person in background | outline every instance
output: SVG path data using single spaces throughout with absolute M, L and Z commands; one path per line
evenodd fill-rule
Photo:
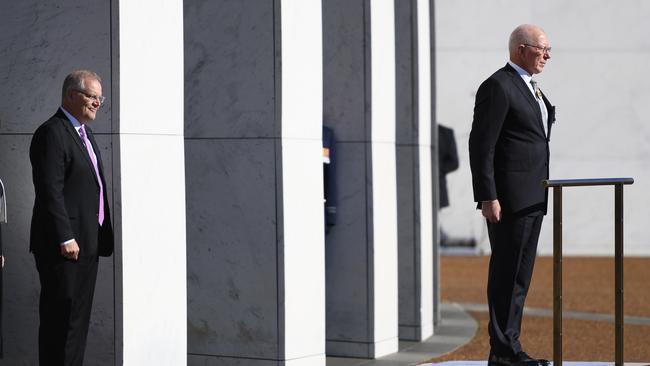
M 438 144 L 439 178 L 439 210 L 450 205 L 449 201 L 446 176 L 449 173 L 458 169 L 459 163 L 456 142 L 453 129 L 442 125 L 438 123 Z M 440 242 L 442 246 L 446 246 L 448 241 L 448 237 L 441 227 L 440 230 Z
M 323 175 L 324 179 L 325 225 L 326 233 L 328 233 L 331 228 L 336 225 L 337 217 L 337 196 L 336 173 L 336 156 L 334 147 L 335 143 L 334 131 L 330 127 L 323 126 L 322 130 L 323 150 Z

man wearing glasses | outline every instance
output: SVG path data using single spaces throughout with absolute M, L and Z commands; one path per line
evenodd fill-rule
M 486 220 L 491 249 L 487 288 L 489 311 L 489 321 L 490 351 L 488 365 L 508 366 L 513 365 L 548 365 L 549 361 L 533 358 L 524 352 L 519 340 L 524 303 L 532 275 L 541 223 L 547 209 L 547 192 L 540 182 L 548 177 L 550 130 L 555 119 L 555 110 L 532 77 L 542 72 L 550 56 L 551 49 L 543 29 L 534 25 L 520 25 L 512 33 L 509 40 L 509 62 L 480 85 L 476 95 L 472 128 L 469 140 L 469 147 L 474 197 Z
M 97 273 L 98 256 L 111 256 L 113 249 L 113 237 L 106 186 L 100 153 L 91 129 L 86 125 L 96 118 L 96 113 L 104 101 L 100 77 L 92 71 L 78 70 L 67 76 L 62 87 L 62 103 L 56 114 L 40 126 L 34 134 L 30 148 L 35 198 L 31 227 L 30 248 L 34 255 L 41 285 L 39 310 L 40 316 L 39 339 L 39 365 L 82 366 Z

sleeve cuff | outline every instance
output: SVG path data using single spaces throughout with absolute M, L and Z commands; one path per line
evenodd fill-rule
M 70 239 L 60 244 L 60 246 L 66 245 L 71 243 L 76 239 L 72 238 L 74 239 Z

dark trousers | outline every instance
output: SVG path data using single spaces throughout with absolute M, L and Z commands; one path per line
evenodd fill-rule
M 38 270 L 41 286 L 39 310 L 40 316 L 39 339 L 39 366 L 82 366 L 83 362 L 98 266 L 98 257 L 80 257 L 78 261 L 67 260 L 61 256 L 55 258 L 42 256 L 35 254 L 36 265 Z
M 489 320 L 488 331 L 490 338 L 491 352 L 498 356 L 512 357 L 522 350 L 519 340 L 524 304 L 531 280 L 536 254 L 538 240 L 543 217 L 542 213 L 525 216 L 506 216 L 497 224 L 487 223 L 492 254 L 490 259 L 487 290 L 489 310 Z

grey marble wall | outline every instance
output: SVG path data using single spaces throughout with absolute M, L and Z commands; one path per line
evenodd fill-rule
M 327 237 L 326 253 L 327 299 L 327 352 L 331 355 L 370 357 L 372 353 L 373 336 L 372 303 L 372 266 L 370 254 L 373 250 L 372 221 L 370 134 L 371 108 L 369 104 L 369 16 L 366 1 L 325 0 L 323 8 L 324 33 L 324 124 L 333 128 L 338 138 L 336 146 L 338 167 L 339 202 L 338 206 L 339 220 Z M 417 87 L 417 30 L 415 1 L 395 1 L 396 83 L 396 142 L 399 278 L 399 309 L 400 339 L 419 339 L 421 333 L 420 304 L 421 269 L 420 257 L 420 225 L 436 225 L 430 222 L 420 223 L 419 161 Z
M 324 0 L 323 4 L 324 112 L 323 124 L 334 130 L 336 138 L 338 202 L 337 213 L 337 225 L 331 228 L 326 238 L 326 351 L 328 355 L 372 357 L 373 352 L 372 287 L 371 253 L 372 249 L 372 196 L 370 122 L 369 104 L 370 64 L 368 39 L 369 27 L 369 10 L 367 2 L 362 0 Z
M 417 336 L 420 332 L 419 275 L 420 264 L 419 251 L 420 242 L 419 227 L 419 174 L 418 143 L 417 102 L 417 29 L 414 23 L 416 19 L 416 5 L 414 1 L 395 1 L 396 35 L 396 145 L 398 216 L 399 303 L 399 339 L 419 340 Z
M 7 189 L 9 223 L 3 226 L 2 232 L 6 262 L 3 274 L 4 286 L 3 322 L 5 357 L 1 364 L 14 365 L 35 365 L 37 360 L 38 299 L 40 286 L 32 255 L 28 252 L 29 228 L 34 195 L 28 153 L 32 132 L 43 122 L 55 113 L 60 103 L 62 81 L 69 72 L 78 68 L 92 69 L 103 77 L 103 94 L 109 98 L 92 124 L 104 161 L 109 194 L 112 198 L 112 143 L 110 51 L 110 2 L 96 0 L 85 1 L 69 0 L 53 2 L 47 1 L 26 0 L 22 1 L 3 1 L 0 13 L 0 106 L 0 175 Z M 94 365 L 112 365 L 114 361 L 114 302 L 113 259 L 101 258 L 85 362 Z
M 421 222 L 421 209 L 420 200 L 429 195 L 420 192 L 420 170 L 419 126 L 422 121 L 418 121 L 418 85 L 420 78 L 418 74 L 418 52 L 430 52 L 431 56 L 432 94 L 434 87 L 435 72 L 434 65 L 434 48 L 419 49 L 418 30 L 418 8 L 416 0 L 395 2 L 396 30 L 396 95 L 397 119 L 396 130 L 397 170 L 399 277 L 399 323 L 400 339 L 422 341 L 423 322 L 431 320 L 431 315 L 422 315 L 422 284 L 428 284 L 433 279 L 434 302 L 433 307 L 437 313 L 438 300 L 435 294 L 439 278 L 437 272 L 437 245 L 438 241 L 437 218 L 437 156 L 436 149 L 431 149 L 431 154 L 434 211 L 432 214 L 433 222 Z M 431 225 L 433 229 L 433 242 L 422 243 L 421 233 L 421 225 Z M 421 245 L 432 245 L 434 254 L 433 263 L 426 259 L 421 258 Z M 434 279 L 421 278 L 429 270 L 422 267 L 433 264 Z M 432 130 L 435 130 L 435 111 L 432 103 L 431 120 L 423 123 L 432 123 Z M 431 23 L 431 43 L 434 39 L 434 29 Z M 437 146 L 437 140 L 432 140 L 432 146 Z M 433 8 L 433 0 L 429 5 Z M 438 136 L 432 133 L 432 138 Z M 434 9 L 430 9 L 431 16 Z
M 185 54 L 185 143 L 187 206 L 188 365 L 238 364 L 255 365 L 276 364 L 282 354 L 279 311 L 278 266 L 278 208 L 282 201 L 279 186 L 279 120 L 276 116 L 276 48 L 274 1 L 260 0 L 230 0 L 208 1 L 189 0 L 184 2 Z

